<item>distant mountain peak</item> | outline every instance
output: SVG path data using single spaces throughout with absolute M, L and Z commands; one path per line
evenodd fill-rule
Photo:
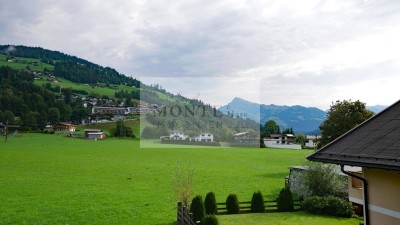
M 244 117 L 254 120 L 259 123 L 262 124 L 271 119 L 276 121 L 282 129 L 293 128 L 295 132 L 311 133 L 315 134 L 319 129 L 319 125 L 326 119 L 326 112 L 314 107 L 306 107 L 299 105 L 289 106 L 283 105 L 269 104 L 269 105 L 254 103 L 236 96 L 231 102 L 226 105 L 218 109 L 225 114 L 235 115 L 244 115 Z

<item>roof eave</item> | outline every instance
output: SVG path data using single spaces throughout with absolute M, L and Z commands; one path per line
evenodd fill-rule
M 315 161 L 325 163 L 353 166 L 362 167 L 372 168 L 379 169 L 389 170 L 400 171 L 400 168 L 397 166 L 385 165 L 379 164 L 365 163 L 361 162 L 349 161 L 339 160 L 322 158 L 316 157 L 315 158 L 313 154 L 306 157 L 306 158 L 311 161 Z

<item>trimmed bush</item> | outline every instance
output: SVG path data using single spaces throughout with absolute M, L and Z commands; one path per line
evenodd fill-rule
M 204 225 L 219 225 L 219 221 L 218 221 L 217 217 L 216 217 L 213 215 L 209 215 L 205 217 L 204 221 Z
M 205 215 L 205 210 L 202 198 L 200 195 L 198 195 L 193 198 L 193 199 L 190 206 L 190 212 L 193 213 L 193 218 L 194 222 L 199 221 L 203 222 Z
M 236 194 L 231 194 L 227 197 L 226 202 L 226 206 L 228 215 L 229 214 L 239 214 L 239 204 L 238 199 Z
M 279 212 L 290 212 L 294 210 L 294 207 L 291 190 L 287 188 L 283 188 L 280 192 L 277 202 L 277 207 Z
M 352 205 L 348 200 L 341 198 L 332 196 L 324 197 L 314 196 L 310 196 L 312 197 L 308 197 L 303 201 L 302 206 L 306 211 L 311 213 L 329 215 L 343 217 L 352 217 L 354 214 L 354 210 Z
M 251 211 L 255 213 L 265 212 L 265 205 L 263 196 L 259 190 L 258 192 L 254 192 L 252 197 L 251 206 Z
M 213 215 L 217 214 L 217 204 L 215 196 L 216 195 L 212 192 L 210 192 L 206 195 L 204 204 L 205 206 L 206 215 Z

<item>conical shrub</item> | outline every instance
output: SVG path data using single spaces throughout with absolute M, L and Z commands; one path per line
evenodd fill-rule
M 236 194 L 231 194 L 227 197 L 226 202 L 226 206 L 228 215 L 229 214 L 238 214 L 239 212 L 239 204 L 238 199 Z
M 212 192 L 210 192 L 206 195 L 204 204 L 205 206 L 206 215 L 213 215 L 217 214 L 217 204 L 215 196 L 216 195 Z
M 205 215 L 205 210 L 202 198 L 200 195 L 198 195 L 193 198 L 193 199 L 190 206 L 190 212 L 193 213 L 193 218 L 194 222 L 199 221 L 203 222 Z
M 218 221 L 217 217 L 216 217 L 213 215 L 208 215 L 205 217 L 204 224 L 205 225 L 219 225 L 219 221 Z
M 277 207 L 279 212 L 290 212 L 294 210 L 294 207 L 291 190 L 287 188 L 283 188 L 280 193 L 278 199 L 277 203 Z
M 260 213 L 265 211 L 265 205 L 263 196 L 259 190 L 258 192 L 254 192 L 252 197 L 251 206 L 251 211 L 255 213 Z

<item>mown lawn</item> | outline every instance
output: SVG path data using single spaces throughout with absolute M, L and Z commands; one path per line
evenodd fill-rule
M 266 213 L 248 214 L 232 215 L 228 215 L 218 216 L 219 221 L 221 225 L 359 225 L 360 220 L 353 218 L 341 218 L 329 216 L 324 216 L 311 214 L 304 212 L 288 212 L 284 213 Z
M 176 213 L 176 198 L 173 191 L 173 174 L 178 166 L 190 164 L 194 169 L 195 192 L 204 196 L 209 191 L 215 192 L 218 202 L 224 202 L 229 193 L 236 193 L 240 201 L 250 201 L 253 192 L 260 189 L 266 199 L 274 198 L 282 187 L 290 165 L 301 165 L 309 151 L 301 151 L 270 149 L 204 148 L 151 148 L 139 149 L 139 140 L 121 139 L 110 139 L 102 141 L 89 141 L 64 137 L 57 135 L 33 134 L 23 134 L 22 136 L 10 137 L 7 143 L 0 141 L 0 224 L 111 224 L 150 224 L 167 225 L 174 224 Z M 232 220 L 224 218 L 220 221 L 229 224 Z

